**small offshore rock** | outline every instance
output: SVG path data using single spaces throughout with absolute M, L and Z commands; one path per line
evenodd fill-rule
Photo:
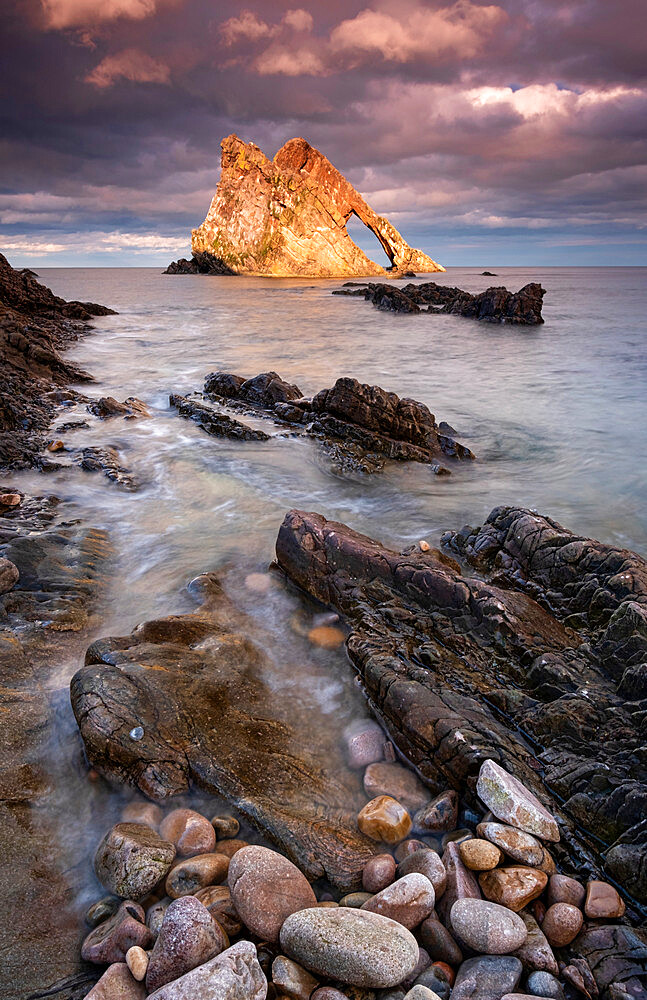
M 102 840 L 95 855 L 94 868 L 98 879 L 104 887 L 118 896 L 128 899 L 138 899 L 143 897 L 167 875 L 175 856 L 175 847 L 146 825 L 137 823 L 120 823 L 113 827 Z
M 144 911 L 139 905 L 131 901 L 125 901 L 114 915 L 94 928 L 85 938 L 82 945 L 81 954 L 84 960 L 99 964 L 105 963 L 124 962 L 127 951 L 136 945 L 147 949 L 153 942 L 153 935 L 144 922 Z
M 524 908 L 527 904 L 541 895 L 548 881 L 548 876 L 540 870 L 523 866 L 513 866 L 480 873 L 479 878 L 479 883 L 484 896 L 488 899 L 507 907 L 516 912 Z
M 188 809 L 174 809 L 162 821 L 159 828 L 161 836 L 175 845 L 178 856 L 183 857 L 213 853 L 216 841 L 216 833 L 210 822 L 198 812 Z
M 476 831 L 478 836 L 486 839 L 498 847 L 516 862 L 533 867 L 539 865 L 543 862 L 544 850 L 543 845 L 531 835 L 508 825 L 494 822 L 484 822 L 478 824 Z
M 224 950 L 228 943 L 222 929 L 213 919 L 204 905 L 193 897 L 187 896 L 173 901 L 167 908 L 161 928 L 151 954 L 146 975 L 146 985 L 149 992 L 154 991 L 210 960 Z
M 272 981 L 282 994 L 294 1000 L 308 1000 L 319 983 L 308 971 L 298 964 L 285 956 L 280 955 L 272 962 Z
M 117 962 L 110 965 L 95 985 L 86 995 L 85 1000 L 145 1000 L 146 990 L 143 984 L 134 979 L 125 963 Z
M 419 955 L 418 945 L 412 934 L 400 924 L 376 913 L 339 907 L 335 909 L 307 909 L 294 913 L 285 920 L 280 935 L 281 946 L 287 955 L 316 974 L 330 977 L 352 985 L 371 988 L 385 988 L 397 985 L 415 968 Z
M 372 893 L 378 892 L 385 888 L 393 882 L 396 872 L 396 862 L 392 855 L 388 854 L 381 854 L 370 858 L 364 867 L 362 873 L 362 884 L 365 891 Z
M 149 962 L 149 957 L 146 951 L 142 948 L 138 946 L 133 946 L 126 952 L 126 963 L 132 975 L 137 982 L 142 982 L 145 978 Z
M 117 912 L 122 901 L 116 896 L 105 896 L 90 906 L 85 914 L 85 922 L 89 927 L 94 928 Z
M 344 643 L 346 636 L 342 630 L 334 626 L 328 625 L 320 625 L 314 627 L 308 631 L 307 637 L 311 644 L 318 646 L 325 649 L 336 649 Z
M 0 557 L 0 594 L 6 593 L 13 589 L 19 579 L 20 575 L 19 571 L 16 565 L 7 558 Z
M 458 795 L 454 789 L 448 789 L 437 796 L 415 813 L 413 820 L 413 827 L 416 833 L 423 834 L 428 833 L 432 834 L 445 832 L 456 829 L 458 814 Z
M 535 971 L 528 976 L 527 983 L 527 988 L 533 995 L 552 1000 L 564 1000 L 564 991 L 562 986 L 556 976 L 548 972 L 542 971 Z
M 203 887 L 222 883 L 227 877 L 230 861 L 226 855 L 218 853 L 209 853 L 188 858 L 175 865 L 168 874 L 165 885 L 166 892 L 173 899 L 184 896 L 193 895 Z
M 450 911 L 450 920 L 452 928 L 463 942 L 475 951 L 485 954 L 499 955 L 514 952 L 526 941 L 527 931 L 523 920 L 510 910 L 495 903 L 471 898 L 465 898 L 456 900 Z
M 581 930 L 583 923 L 583 915 L 580 909 L 568 903 L 559 902 L 551 905 L 547 910 L 541 926 L 541 930 L 551 945 L 559 948 L 564 947 L 572 942 Z
M 339 900 L 339 905 L 342 906 L 354 908 L 360 908 L 373 897 L 372 893 L 365 891 L 357 891 L 346 895 Z
M 235 838 L 240 829 L 240 823 L 236 818 L 230 815 L 217 815 L 211 818 L 211 823 L 216 833 L 217 839 L 224 839 Z
M 377 723 L 369 719 L 358 719 L 349 724 L 344 730 L 343 735 L 348 766 L 353 769 L 365 768 L 372 763 L 383 760 L 385 736 L 383 731 Z
M 527 928 L 527 938 L 523 945 L 513 953 L 519 959 L 526 970 L 540 970 L 555 974 L 559 972 L 557 963 L 550 944 L 534 917 L 528 911 L 524 910 L 518 914 Z
M 587 883 L 584 910 L 587 917 L 595 919 L 605 918 L 609 919 L 623 917 L 626 908 L 623 900 L 613 886 L 603 881 L 594 880 Z
M 458 966 L 463 960 L 462 951 L 450 932 L 440 921 L 434 911 L 420 926 L 419 931 L 420 939 L 432 960 L 444 962 L 451 966 Z
M 519 983 L 522 973 L 522 964 L 518 959 L 510 956 L 496 956 L 486 955 L 466 960 L 459 968 L 451 995 L 452 1000 L 500 1000 L 505 994 L 514 991 Z
M 387 762 L 376 762 L 367 767 L 364 776 L 364 788 L 369 798 L 385 795 L 397 799 L 410 813 L 420 809 L 429 801 L 429 793 L 418 777 L 412 771 L 397 763 Z
M 144 824 L 150 827 L 157 832 L 159 831 L 159 826 L 163 818 L 163 813 L 159 806 L 151 802 L 130 802 L 123 808 L 121 820 L 126 823 L 135 823 Z
M 240 932 L 242 928 L 242 923 L 236 910 L 228 886 L 208 886 L 195 893 L 195 897 L 206 906 L 212 916 L 220 925 L 228 936 L 232 937 Z
M 495 845 L 484 839 L 475 838 L 459 843 L 459 851 L 461 859 L 467 868 L 473 871 L 486 871 L 494 868 L 500 863 L 502 856 L 500 849 Z
M 407 836 L 411 828 L 411 817 L 405 808 L 396 800 L 389 796 L 381 795 L 367 803 L 360 812 L 357 820 L 360 831 L 372 839 L 378 841 L 392 844 L 396 844 Z
M 267 981 L 258 961 L 256 948 L 250 941 L 241 941 L 214 958 L 160 988 L 149 996 L 148 1000 L 266 1000 L 267 992 Z
M 266 941 L 277 943 L 281 927 L 286 919 L 295 912 L 314 906 L 317 901 L 311 886 L 300 870 L 285 857 L 267 848 L 259 846 L 247 846 L 236 853 L 230 862 L 228 884 L 237 913 L 250 931 Z
M 546 895 L 546 900 L 549 907 L 555 903 L 560 902 L 568 903 L 581 909 L 584 902 L 586 893 L 585 887 L 576 880 L 568 876 L 561 874 L 552 874 L 549 879 Z
M 372 897 L 362 905 L 361 910 L 377 913 L 396 921 L 411 930 L 419 925 L 433 911 L 435 903 L 435 892 L 432 884 L 426 876 L 418 873 L 412 873 L 399 879 Z
M 433 885 L 437 901 L 445 892 L 447 881 L 447 873 L 442 860 L 436 851 L 426 847 L 422 850 L 417 851 L 403 859 L 398 866 L 397 873 L 400 877 L 416 872 L 426 876 Z
M 478 796 L 497 818 L 521 830 L 548 841 L 559 842 L 560 836 L 556 821 L 533 794 L 517 779 L 502 768 L 494 760 L 485 760 L 481 766 L 476 787 Z

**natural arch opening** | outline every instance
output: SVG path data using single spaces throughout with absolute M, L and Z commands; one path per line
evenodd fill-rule
M 393 263 L 387 254 L 382 244 L 378 238 L 360 219 L 353 211 L 346 224 L 346 229 L 350 237 L 357 246 L 374 262 L 385 268 L 391 268 Z

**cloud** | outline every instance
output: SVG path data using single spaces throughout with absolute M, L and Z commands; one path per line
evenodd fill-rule
M 140 20 L 151 16 L 156 12 L 159 0 L 40 0 L 46 26 L 51 29 L 81 28 L 121 18 Z
M 125 79 L 133 82 L 142 83 L 147 82 L 165 84 L 170 83 L 170 68 L 164 63 L 137 49 L 128 49 L 116 54 L 107 56 L 85 77 L 85 81 L 101 89 L 111 87 L 118 79 Z
M 262 39 L 271 38 L 287 30 L 294 32 L 311 32 L 315 23 L 313 17 L 306 9 L 289 9 L 283 16 L 280 22 L 272 25 L 259 18 L 257 14 L 249 10 L 243 10 L 240 15 L 231 17 L 220 25 L 220 33 L 226 46 L 232 46 L 242 41 L 256 42 Z
M 52 254 L 85 252 L 95 254 L 117 255 L 125 252 L 146 255 L 152 251 L 169 257 L 173 252 L 186 250 L 189 243 L 188 237 L 173 237 L 157 233 L 143 233 L 87 231 L 80 238 L 77 234 L 58 238 L 56 241 L 40 238 L 18 237 L 0 233 L 0 249 L 6 253 L 19 253 L 26 257 L 41 257 Z

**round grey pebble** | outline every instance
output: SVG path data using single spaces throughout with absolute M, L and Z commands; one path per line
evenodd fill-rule
M 129 734 L 130 738 L 134 741 L 142 741 L 144 734 L 144 730 L 142 726 L 137 726 L 132 729 Z
M 527 988 L 530 994 L 555 1000 L 564 1000 L 564 994 L 563 987 L 555 976 L 546 971 L 534 971 L 528 977 L 527 984 Z

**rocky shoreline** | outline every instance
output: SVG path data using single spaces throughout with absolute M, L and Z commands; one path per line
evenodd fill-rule
M 13 722 L 0 754 L 0 876 L 7 923 L 5 999 L 178 1000 L 497 1000 L 536 997 L 638 1000 L 647 994 L 647 934 L 641 925 L 647 900 L 646 771 L 644 755 L 647 563 L 634 553 L 575 535 L 547 517 L 516 507 L 496 508 L 483 525 L 447 532 L 438 550 L 423 541 L 399 553 L 319 514 L 290 510 L 279 531 L 272 573 L 249 582 L 261 602 L 268 585 L 297 587 L 305 596 L 308 641 L 325 650 L 344 642 L 374 718 L 357 717 L 339 737 L 326 721 L 298 711 L 270 681 L 272 635 L 240 608 L 221 573 L 205 573 L 189 585 L 198 609 L 145 622 L 129 634 L 96 639 L 112 552 L 106 533 L 70 519 L 60 501 L 7 488 L 0 497 L 0 705 Z M 220 371 L 207 375 L 203 393 L 170 397 L 178 413 L 214 435 L 261 442 L 275 434 L 311 436 L 339 469 L 354 474 L 380 471 L 388 460 L 423 462 L 434 472 L 474 455 L 423 404 L 346 377 L 309 399 L 273 371 L 249 378 Z M 0 457 L 5 467 L 48 467 L 46 429 L 71 380 L 90 377 L 59 358 L 58 350 L 87 330 L 87 318 L 111 310 L 61 300 L 1 259 L 2 305 L 10 385 Z M 73 460 L 133 490 L 138 482 L 108 447 L 73 449 Z M 147 418 L 140 401 L 74 396 L 95 420 Z M 66 714 L 54 671 L 86 650 L 85 663 L 71 681 L 71 700 L 86 756 Z M 82 925 L 81 886 L 94 850 L 98 893 Z M 131 787 L 119 824 L 114 825 L 115 797 Z M 300 670 L 299 653 L 287 673 Z

